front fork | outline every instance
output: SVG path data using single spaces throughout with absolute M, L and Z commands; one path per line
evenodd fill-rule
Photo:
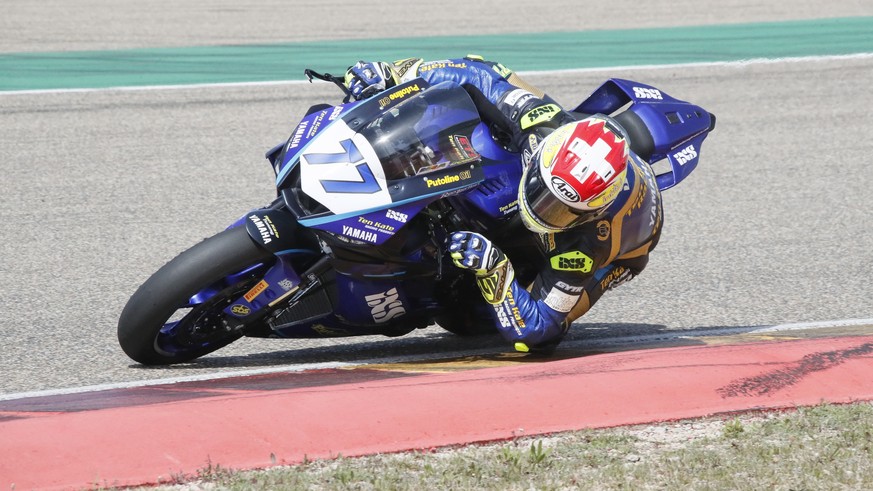
M 247 213 L 232 226 L 245 226 L 252 240 L 275 255 L 276 260 L 261 276 L 260 280 L 241 296 L 224 309 L 224 313 L 245 323 L 260 316 L 271 308 L 291 296 L 300 288 L 302 281 L 291 260 L 305 255 L 309 260 L 322 253 L 320 250 L 300 247 L 301 240 L 296 236 L 300 233 L 299 226 L 293 216 L 283 209 L 278 199 L 272 206 Z
M 264 309 L 272 307 L 292 295 L 300 287 L 301 279 L 287 258 L 282 256 L 277 256 L 276 263 L 266 271 L 261 280 L 239 298 L 230 304 L 224 311 L 229 316 L 245 321 L 259 313 Z

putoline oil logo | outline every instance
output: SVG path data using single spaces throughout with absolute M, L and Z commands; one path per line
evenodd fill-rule
M 380 99 L 379 103 L 381 108 L 387 107 L 389 105 L 395 100 L 404 98 L 408 95 L 412 93 L 416 93 L 420 91 L 418 84 L 413 85 L 401 88 Z
M 447 175 L 439 178 L 431 179 L 425 176 L 424 180 L 428 188 L 441 186 L 455 183 L 472 178 L 472 173 L 468 170 L 452 175 Z

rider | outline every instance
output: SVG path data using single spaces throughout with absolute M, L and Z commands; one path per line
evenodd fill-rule
M 427 62 L 416 57 L 395 62 L 358 62 L 347 70 L 344 81 L 354 99 L 364 99 L 394 85 L 420 77 L 431 84 L 452 80 L 468 91 L 484 121 L 504 135 L 507 148 L 519 153 L 524 169 L 518 190 L 519 215 L 525 228 L 537 236 L 535 251 L 526 250 L 523 257 L 514 259 L 534 265 L 534 274 L 522 279 L 499 246 L 478 232 L 460 231 L 453 234 L 448 249 L 456 266 L 473 271 L 485 300 L 491 305 L 498 331 L 520 351 L 550 352 L 560 342 L 572 322 L 587 312 L 605 292 L 635 277 L 646 267 L 650 251 L 656 246 L 662 229 L 662 202 L 653 171 L 647 163 L 629 151 L 629 141 L 620 125 L 606 115 L 575 116 L 502 65 L 471 55 L 463 58 Z

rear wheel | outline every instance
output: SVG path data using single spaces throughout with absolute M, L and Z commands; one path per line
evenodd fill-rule
M 226 315 L 223 310 L 258 282 L 272 254 L 258 247 L 250 238 L 244 227 L 236 227 L 222 232 L 199 243 L 181 254 L 162 267 L 141 286 L 128 301 L 120 316 L 117 331 L 120 346 L 129 357 L 140 363 L 150 365 L 164 365 L 189 361 L 226 346 L 243 335 L 243 327 L 238 319 Z
M 473 313 L 465 314 L 461 314 L 442 315 L 435 318 L 436 323 L 445 330 L 457 335 L 467 337 L 494 334 L 498 332 L 492 319 L 482 315 L 477 316 Z
M 497 328 L 490 312 L 492 308 L 486 304 L 478 288 L 468 275 L 462 275 L 460 281 L 453 282 L 445 291 L 451 292 L 451 296 L 442 301 L 447 305 L 452 305 L 451 309 L 435 318 L 435 322 L 445 330 L 460 336 L 476 336 L 497 333 Z

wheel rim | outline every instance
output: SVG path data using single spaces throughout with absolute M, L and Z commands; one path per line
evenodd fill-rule
M 222 311 L 247 291 L 257 282 L 258 277 L 251 277 L 221 290 L 204 302 L 194 305 L 187 305 L 180 307 L 169 316 L 167 320 L 177 317 L 181 318 L 164 323 L 154 342 L 155 351 L 165 356 L 178 357 L 206 350 L 210 352 L 210 347 L 238 338 L 245 323 L 233 317 L 229 317 Z

